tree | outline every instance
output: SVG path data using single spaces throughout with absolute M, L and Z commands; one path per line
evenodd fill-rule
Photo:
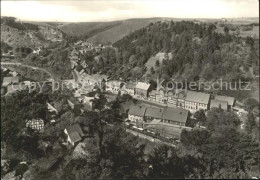
M 158 67 L 160 66 L 160 64 L 159 60 L 156 60 L 155 66 Z
M 196 117 L 197 122 L 198 122 L 203 125 L 204 124 L 206 120 L 206 116 L 204 110 L 198 110 L 200 111 L 196 111 L 194 115 L 195 119 Z
M 185 176 L 185 169 L 181 158 L 177 156 L 176 151 L 168 146 L 164 145 L 162 145 L 157 148 L 155 148 L 153 152 L 150 156 L 149 154 L 148 163 L 150 167 L 149 170 L 148 178 L 184 178 Z
M 225 26 L 224 29 L 224 33 L 227 35 L 229 32 L 229 30 L 227 26 Z
M 155 71 L 153 67 L 151 67 L 150 70 L 150 72 L 152 75 L 155 74 Z
M 252 112 L 249 112 L 247 116 L 247 118 L 245 122 L 245 129 L 248 134 L 251 134 L 253 129 L 254 129 L 256 125 L 255 120 L 255 118 Z

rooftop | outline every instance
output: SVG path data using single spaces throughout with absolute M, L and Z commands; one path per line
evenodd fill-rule
M 127 82 L 125 87 L 127 88 L 125 89 L 134 89 L 136 85 L 136 83 L 132 82 Z
M 195 102 L 204 104 L 208 104 L 209 103 L 210 95 L 210 94 L 200 92 L 192 91 L 188 91 L 186 97 L 185 101 L 186 100 L 188 101 Z
M 234 105 L 234 101 L 235 101 L 234 97 L 225 96 L 217 95 L 215 96 L 215 100 L 224 101 L 225 101 L 229 104 L 227 105 L 233 106 Z
M 225 101 L 215 100 L 211 100 L 210 107 L 211 108 L 215 108 L 213 107 L 217 108 L 221 107 L 221 109 L 226 110 L 227 110 L 228 103 Z
M 143 106 L 139 106 L 134 105 L 130 106 L 128 114 L 131 115 L 140 116 L 144 116 L 146 109 L 147 108 Z
M 162 119 L 173 121 L 177 122 L 186 123 L 188 116 L 188 111 L 184 109 L 171 107 L 166 107 L 163 112 Z
M 148 107 L 145 112 L 145 116 L 152 117 L 156 118 L 161 119 L 163 113 L 163 109 L 152 107 Z
M 135 88 L 146 90 L 148 90 L 150 86 L 150 84 L 142 82 L 138 82 Z
M 78 125 L 80 124 L 74 124 L 74 125 L 66 127 L 67 132 L 71 140 L 71 141 L 76 142 L 80 141 L 82 138 L 80 137 L 84 136 L 84 134 L 80 126 Z

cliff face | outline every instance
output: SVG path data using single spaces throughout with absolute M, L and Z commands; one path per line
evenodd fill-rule
M 52 42 L 58 42 L 62 41 L 64 37 L 61 31 L 54 27 L 52 27 L 33 25 L 34 28 L 30 28 L 30 25 L 29 27 L 27 22 L 26 25 L 19 23 L 19 26 L 10 24 L 6 24 L 2 23 L 1 26 L 1 41 L 2 41 L 13 47 L 20 46 L 35 48 L 39 46 L 45 46 L 51 43 Z M 17 21 L 16 24 L 18 24 Z

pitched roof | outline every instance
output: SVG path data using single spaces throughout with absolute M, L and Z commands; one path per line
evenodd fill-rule
M 184 109 L 179 108 L 167 107 L 166 107 L 163 112 L 162 119 L 164 119 L 177 122 L 186 123 L 188 116 L 188 111 Z
M 145 116 L 150 117 L 156 118 L 160 119 L 161 118 L 163 113 L 163 109 L 159 108 L 152 107 L 148 107 L 145 112 Z
M 200 92 L 192 91 L 188 91 L 186 96 L 185 100 L 195 102 L 204 104 L 208 104 L 209 103 L 210 95 L 210 94 Z
M 146 109 L 147 108 L 143 106 L 139 106 L 134 105 L 130 106 L 130 108 L 128 114 L 131 115 L 140 116 L 144 116 Z
M 80 126 L 78 125 L 80 124 L 74 124 L 74 125 L 66 127 L 67 132 L 71 140 L 71 141 L 76 142 L 80 141 L 82 138 L 80 137 L 84 136 L 84 134 Z
M 210 104 L 210 108 L 215 108 L 213 107 L 217 108 L 221 107 L 221 109 L 226 110 L 227 110 L 228 103 L 226 101 L 212 100 L 211 100 Z
M 123 86 L 123 82 L 117 80 L 113 80 L 108 82 L 107 81 L 107 86 L 110 87 L 117 87 L 121 88 Z
M 227 105 L 233 106 L 234 105 L 234 101 L 235 101 L 234 97 L 225 96 L 217 95 L 215 96 L 215 100 L 224 101 L 225 101 L 229 104 Z
M 138 82 L 135 88 L 146 90 L 148 90 L 150 86 L 150 84 L 142 82 Z
M 17 91 L 26 90 L 26 85 L 24 84 L 20 84 L 18 85 L 8 85 L 7 88 L 7 93 L 9 93 L 9 94 L 13 93 Z
M 125 89 L 134 89 L 136 85 L 136 83 L 132 82 L 127 82 L 125 87 L 127 88 Z

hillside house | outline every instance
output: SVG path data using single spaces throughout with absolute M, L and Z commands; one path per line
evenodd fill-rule
M 67 141 L 73 146 L 80 141 L 81 141 L 84 136 L 84 134 L 79 124 L 76 124 L 69 126 L 65 128 L 64 132 L 67 136 Z
M 214 99 L 216 100 L 223 101 L 227 102 L 228 105 L 227 110 L 232 110 L 235 105 L 235 101 L 234 97 L 225 96 L 217 95 L 216 95 Z
M 148 83 L 142 82 L 138 82 L 135 88 L 135 95 L 138 95 L 136 96 L 140 98 L 142 97 L 147 98 L 149 89 L 150 88 L 150 84 Z
M 187 110 L 179 108 L 170 107 L 166 107 L 163 112 L 162 117 L 161 123 L 162 122 L 172 124 L 178 125 L 181 126 L 185 126 L 186 123 L 188 119 L 189 112 Z
M 128 114 L 128 118 L 132 124 L 134 124 L 138 127 L 143 127 L 144 121 L 144 117 L 146 109 L 146 107 L 137 105 L 134 105 L 130 106 L 130 108 Z
M 148 109 L 146 109 L 144 117 L 146 119 L 144 119 L 146 123 L 149 123 L 154 120 L 161 120 L 162 118 L 163 110 L 162 108 L 148 107 L 146 108 Z
M 202 110 L 207 111 L 209 109 L 210 95 L 210 94 L 200 92 L 192 91 L 188 91 L 185 100 L 185 108 L 193 113 L 194 113 L 199 110 Z
M 44 127 L 44 121 L 41 119 L 31 119 L 33 120 L 28 120 L 26 123 L 26 127 L 29 128 L 30 128 L 37 131 L 42 131 L 42 130 Z
M 20 76 L 17 76 L 13 77 L 5 77 L 3 78 L 3 82 L 2 86 L 5 87 L 11 84 L 16 84 L 20 82 Z
M 228 110 L 228 103 L 226 101 L 212 100 L 211 99 L 210 105 L 210 109 L 214 108 L 218 108 L 222 109 L 226 111 Z
M 8 85 L 7 87 L 7 91 L 6 95 L 9 95 L 18 91 L 22 91 L 27 89 L 27 86 L 23 83 L 22 83 L 18 85 L 11 84 L 13 85 Z

